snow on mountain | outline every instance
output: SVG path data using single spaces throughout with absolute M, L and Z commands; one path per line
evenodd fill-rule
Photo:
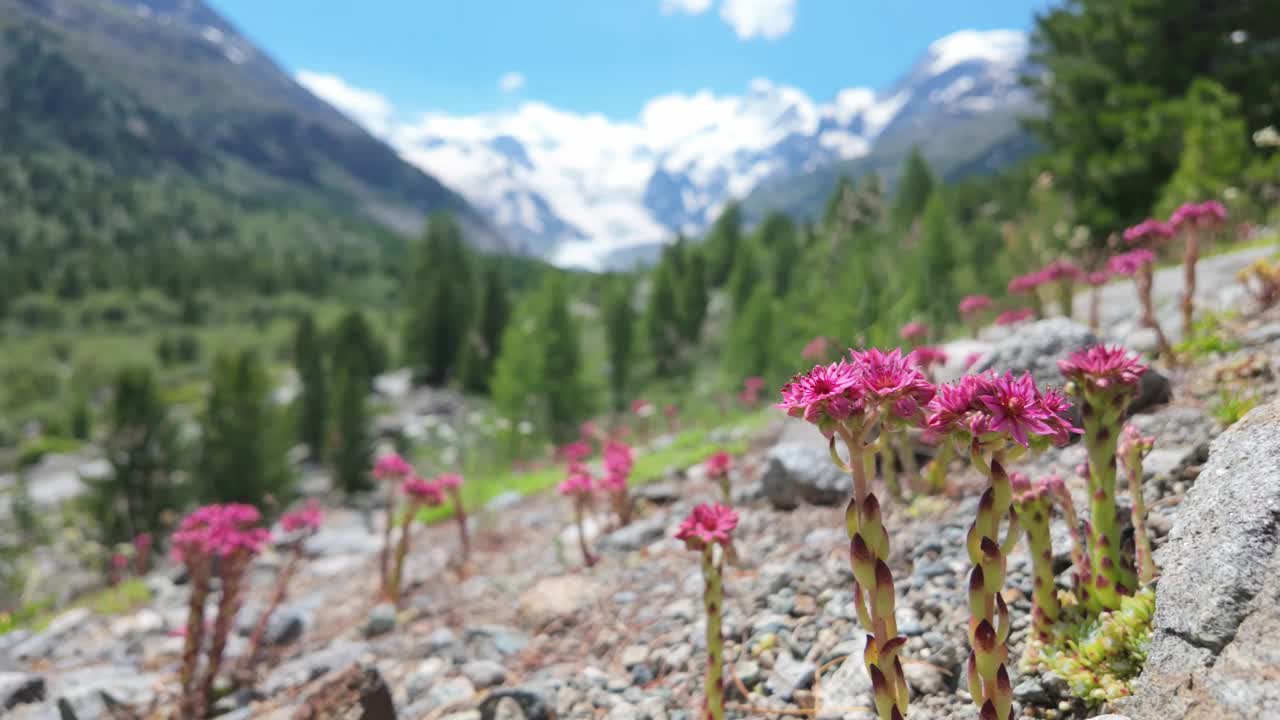
M 430 113 L 411 125 L 394 130 L 390 140 L 408 160 L 460 190 L 528 251 L 564 265 L 598 267 L 612 256 L 636 255 L 638 249 L 704 230 L 729 200 L 742 197 L 763 180 L 803 173 L 831 163 L 864 156 L 888 128 L 936 121 L 940 117 L 985 113 L 1024 93 L 1017 81 L 1025 66 L 1026 37 L 1015 31 L 962 31 L 933 42 L 926 54 L 897 85 L 880 92 L 865 88 L 842 89 L 830 102 L 818 103 L 796 88 L 757 78 L 743 95 L 727 96 L 706 92 L 664 95 L 648 102 L 634 121 L 615 121 L 599 115 L 567 112 L 539 102 L 527 102 L 513 111 L 467 116 Z

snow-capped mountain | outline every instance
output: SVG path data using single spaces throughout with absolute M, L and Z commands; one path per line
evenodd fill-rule
M 406 158 L 460 190 L 527 250 L 565 265 L 600 266 L 612 255 L 634 256 L 636 247 L 666 242 L 679 233 L 698 233 L 705 229 L 729 200 L 744 197 L 756 186 L 869 154 L 883 135 L 1028 104 L 1018 79 L 1026 69 L 1027 37 L 1016 31 L 962 31 L 933 42 L 925 56 L 893 87 L 879 91 L 863 88 L 846 88 L 828 102 L 816 102 L 799 89 L 757 78 L 742 96 L 719 96 L 706 92 L 662 96 L 649 102 L 634 121 L 616 122 L 596 114 L 580 115 L 530 101 L 514 112 L 462 117 L 430 113 L 415 125 L 397 130 L 391 141 Z

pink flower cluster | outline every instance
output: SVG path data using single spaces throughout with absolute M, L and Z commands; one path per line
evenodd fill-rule
M 1104 391 L 1127 387 L 1136 390 L 1143 374 L 1149 369 L 1122 346 L 1109 346 L 1097 345 L 1076 352 L 1065 359 L 1058 361 L 1059 368 L 1064 377 L 1076 384 L 1086 392 L 1097 389 Z
M 703 503 L 693 508 L 691 512 L 681 523 L 675 535 L 676 539 L 684 541 L 691 549 L 700 550 L 709 545 L 718 543 L 726 547 L 731 541 L 731 535 L 740 520 L 738 514 L 728 507 L 717 503 L 711 504 Z
M 1073 262 L 1065 259 L 1058 259 L 1051 262 L 1043 268 L 1035 272 L 1013 278 L 1008 285 L 1009 292 L 1016 293 L 1028 293 L 1043 285 L 1055 282 L 1072 281 L 1081 281 L 1084 277 L 1084 271 Z
M 909 322 L 900 328 L 900 337 L 905 340 L 918 340 L 927 337 L 929 330 L 928 326 L 920 322 Z
M 1135 275 L 1145 267 L 1153 263 L 1155 259 L 1154 253 L 1150 250 L 1143 248 L 1139 248 L 1113 256 L 1108 260 L 1107 269 L 1111 272 L 1118 275 L 1129 276 Z
M 782 402 L 776 405 L 794 417 L 801 417 L 816 424 L 827 437 L 833 436 L 837 423 L 874 410 L 892 412 L 894 417 L 904 420 L 914 418 L 933 397 L 935 387 L 899 348 L 886 353 L 875 348 L 865 351 L 850 351 L 850 361 L 841 360 L 826 366 L 816 365 L 809 373 L 796 376 L 782 388 Z
M 829 343 L 828 339 L 823 336 L 817 336 L 803 347 L 801 354 L 802 359 L 809 360 L 818 360 L 822 358 L 826 355 Z
M 284 532 L 292 533 L 302 531 L 311 532 L 318 530 L 322 522 L 323 514 L 318 502 L 312 497 L 303 508 L 284 514 L 279 521 Z
M 1179 229 L 1187 225 L 1210 225 L 1224 222 L 1228 216 L 1226 208 L 1219 202 L 1211 200 L 1200 203 L 1187 203 L 1182 205 L 1171 215 L 1169 223 L 1175 228 Z
M 405 480 L 401 486 L 401 491 L 414 503 L 434 507 L 443 504 L 444 499 L 442 485 L 437 481 L 431 481 L 418 476 L 414 476 Z
M 592 455 L 593 451 L 591 444 L 583 440 L 579 440 L 566 444 L 560 448 L 559 453 L 568 465 L 572 468 L 579 466 L 585 460 Z
M 760 394 L 764 387 L 765 383 L 763 377 L 754 376 L 744 379 L 743 384 L 743 388 L 740 395 L 741 402 L 746 405 L 754 405 L 758 402 Z
M 563 495 L 572 497 L 576 499 L 585 499 L 589 497 L 593 491 L 594 485 L 591 475 L 584 470 L 572 471 L 566 479 L 559 484 L 558 488 L 558 492 Z
M 412 466 L 396 452 L 381 456 L 376 462 L 373 471 L 375 478 L 382 480 L 395 480 L 409 477 L 413 472 Z
M 985 295 L 970 295 L 965 297 L 960 301 L 958 306 L 959 312 L 963 315 L 967 315 L 985 311 L 991 308 L 993 304 L 992 297 Z
M 946 363 L 948 359 L 946 351 L 939 347 L 935 346 L 922 346 L 912 351 L 908 357 L 914 365 L 927 372 L 931 368 L 936 365 L 942 365 Z
M 631 404 L 631 412 L 638 416 L 645 417 L 651 415 L 653 412 L 653 407 L 651 403 L 643 399 L 636 399 Z
M 255 507 L 246 504 L 230 503 L 208 505 L 198 508 L 183 519 L 172 537 L 173 552 L 178 560 L 199 557 L 228 557 L 242 552 L 252 555 L 259 553 L 270 539 L 269 531 L 257 525 L 262 517 Z
M 434 481 L 441 489 L 449 491 L 457 490 L 463 484 L 463 476 L 455 473 L 445 473 L 436 477 Z
M 719 451 L 710 456 L 704 463 L 704 468 L 707 476 L 713 479 L 723 477 L 727 475 L 732 465 L 732 458 L 727 452 Z
M 616 441 L 611 441 L 604 447 L 603 458 L 605 471 L 605 476 L 600 483 L 602 489 L 609 492 L 617 492 L 625 489 L 634 463 L 632 450 L 629 445 Z
M 927 408 L 926 426 L 941 435 L 958 434 L 985 439 L 993 435 L 1003 435 L 1022 446 L 1029 446 L 1032 436 L 1044 437 L 1057 445 L 1066 445 L 1072 433 L 1081 433 L 1066 416 L 1071 404 L 1057 389 L 1040 390 L 1029 373 L 1018 377 L 1010 373 L 1000 376 L 990 373 L 965 376 L 955 383 L 938 386 L 936 395 Z
M 152 547 L 153 541 L 151 534 L 146 532 L 136 535 L 132 541 L 135 551 L 142 552 L 148 550 Z
M 1085 275 L 1084 282 L 1090 286 L 1095 287 L 1099 287 L 1109 282 L 1112 278 L 1112 273 L 1105 268 L 1101 270 L 1090 272 Z
M 1155 244 L 1173 237 L 1175 230 L 1174 226 L 1167 222 L 1153 218 L 1149 218 L 1125 230 L 1123 234 L 1124 240 L 1130 244 L 1148 242 Z
M 998 315 L 994 321 L 995 325 L 1000 326 L 1007 326 L 1017 324 L 1031 319 L 1034 315 L 1034 310 L 1027 308 L 1022 308 L 1003 311 Z

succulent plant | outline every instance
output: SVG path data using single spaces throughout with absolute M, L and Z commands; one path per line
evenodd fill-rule
M 1184 255 L 1184 292 L 1180 305 L 1184 337 L 1192 333 L 1194 310 L 1194 298 L 1197 282 L 1196 271 L 1202 234 L 1210 231 L 1227 220 L 1227 209 L 1220 203 L 1212 200 L 1200 203 L 1186 203 L 1175 210 L 1170 219 L 1169 223 L 1175 230 L 1182 231 L 1185 238 Z
M 387 592 L 391 554 L 391 534 L 395 516 L 399 484 L 413 475 L 413 467 L 397 453 L 389 453 L 378 458 L 373 469 L 374 478 L 386 483 L 386 491 L 384 537 L 380 555 L 380 589 L 383 594 Z
M 733 461 L 728 452 L 718 451 L 706 459 L 704 466 L 707 477 L 717 483 L 721 489 L 724 500 L 727 504 L 731 500 L 730 473 Z
M 1034 667 L 1042 648 L 1051 645 L 1056 625 L 1059 620 L 1061 608 L 1056 591 L 1050 525 L 1054 486 L 1062 483 L 1060 478 L 1052 476 L 1033 483 L 1024 475 L 1013 473 L 1010 478 L 1015 495 L 1015 509 L 1021 526 L 1025 533 L 1032 569 L 1033 582 L 1031 631 L 1028 637 L 1022 663 L 1023 668 Z
M 460 549 L 459 562 L 461 567 L 466 568 L 470 559 L 470 545 L 466 511 L 461 492 L 461 487 L 463 483 L 463 476 L 455 473 L 445 473 L 435 478 L 434 482 L 448 498 L 453 507 L 453 515 L 459 534 L 459 545 Z
M 300 509 L 286 513 L 280 519 L 280 527 L 286 534 L 284 543 L 289 553 L 288 559 L 278 574 L 266 608 L 259 616 L 251 633 L 247 650 L 242 663 L 240 675 L 246 681 L 253 676 L 253 670 L 260 657 L 261 643 L 272 616 L 287 596 L 289 584 L 301 563 L 304 541 L 319 529 L 323 518 L 323 513 L 314 497 Z
M 419 510 L 424 507 L 437 507 L 444 503 L 444 490 L 438 480 L 430 481 L 413 475 L 402 483 L 401 491 L 407 499 L 407 507 L 387 584 L 386 599 L 392 603 L 399 604 L 401 598 L 404 561 L 408 553 L 412 531 Z
M 594 490 L 594 481 L 584 468 L 570 470 L 569 477 L 559 485 L 558 490 L 561 494 L 569 498 L 573 504 L 576 525 L 578 531 L 579 543 L 584 564 L 588 567 L 592 567 L 598 560 L 591 551 L 587 543 L 584 523 L 586 512 L 591 507 Z
M 1136 426 L 1130 424 L 1125 426 L 1118 448 L 1119 457 L 1126 470 L 1131 503 L 1131 518 L 1135 536 L 1135 560 L 1134 564 L 1138 574 L 1138 580 L 1141 585 L 1148 585 L 1156 578 L 1157 570 L 1152 555 L 1151 541 L 1146 528 L 1146 509 L 1142 485 L 1143 477 L 1143 460 L 1153 447 L 1155 438 L 1141 435 Z
M 722 631 L 723 599 L 723 566 L 726 559 L 733 562 L 734 554 L 731 535 L 739 520 L 738 515 L 726 505 L 704 503 L 695 507 L 682 522 L 675 537 L 683 541 L 689 549 L 700 552 L 704 583 L 704 607 L 706 614 L 706 641 L 708 660 L 704 686 L 706 720 L 723 720 L 725 716 L 725 699 L 723 675 L 724 659 Z

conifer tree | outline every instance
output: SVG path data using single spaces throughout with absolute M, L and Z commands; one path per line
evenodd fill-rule
M 364 313 L 357 309 L 350 309 L 342 316 L 334 332 L 333 341 L 333 355 L 334 375 L 353 371 L 364 378 L 366 389 L 372 382 L 373 378 L 385 371 L 387 363 L 387 353 Z
M 935 327 L 940 327 L 951 318 L 959 298 L 956 290 L 955 271 L 956 260 L 950 226 L 953 221 L 942 193 L 933 193 L 926 206 L 922 223 L 922 235 L 917 254 L 919 266 L 915 280 L 926 290 L 921 294 L 928 316 Z
M 762 282 L 762 274 L 759 266 L 758 251 L 754 243 L 744 243 L 738 250 L 736 263 L 728 284 L 728 293 L 733 311 L 738 314 L 743 310 L 751 296 Z
M 307 446 L 313 457 L 323 457 L 329 414 L 328 379 L 324 360 L 323 345 L 320 341 L 314 320 L 310 314 L 301 317 L 296 326 L 293 349 L 293 359 L 301 387 L 297 405 L 298 439 Z
M 473 332 L 468 335 L 468 343 L 464 350 L 464 358 L 462 362 L 463 384 L 467 390 L 477 393 L 488 393 L 495 362 L 500 350 L 503 332 L 511 314 L 510 302 L 505 284 L 497 268 L 491 267 L 484 272 L 481 305 L 477 324 Z
M 617 413 L 625 410 L 630 399 L 630 384 L 633 359 L 635 313 L 632 302 L 630 285 L 625 281 L 615 281 L 608 289 L 604 309 L 604 320 L 609 362 L 609 382 L 613 408 Z M 694 257 L 701 266 L 700 253 L 695 253 Z
M 365 491 L 372 487 L 369 475 L 372 464 L 373 446 L 370 436 L 366 401 L 368 392 L 366 376 L 358 367 L 338 366 L 335 370 L 332 384 L 334 389 L 334 417 L 329 436 L 328 455 L 334 487 L 349 495 Z
M 563 282 L 557 273 L 548 274 L 543 290 L 542 320 L 540 324 L 542 332 L 541 384 L 543 388 L 549 433 L 554 441 L 563 442 L 576 436 L 579 424 L 589 413 L 590 405 L 582 375 L 583 365 L 578 330 L 569 310 L 568 299 Z
M 742 241 L 741 216 L 740 209 L 736 203 L 731 203 L 722 211 L 709 232 L 705 243 L 709 256 L 711 285 L 717 288 L 722 287 L 728 280 L 737 262 L 737 254 Z
M 195 473 L 202 501 L 211 502 L 240 502 L 252 504 L 269 511 L 272 500 L 280 504 L 287 502 L 292 494 L 293 476 L 286 459 L 285 418 L 274 402 L 271 381 L 263 364 L 252 350 L 220 353 L 214 360 L 211 388 L 202 424 L 201 446 Z
M 900 227 L 907 228 L 922 214 L 933 191 L 935 182 L 931 170 L 917 147 L 913 148 L 905 162 L 903 170 L 898 182 L 892 215 L 895 223 Z
M 724 358 L 724 365 L 729 382 L 736 382 L 746 377 L 757 376 L 767 377 L 771 374 L 776 330 L 774 312 L 774 300 L 770 288 L 762 285 L 756 287 L 742 311 L 735 314 L 731 325 L 728 343 Z
M 679 366 L 678 358 L 681 334 L 679 309 L 672 269 L 669 263 L 663 262 L 658 265 L 652 277 L 652 285 L 645 321 L 645 332 L 648 343 L 648 349 L 654 360 L 656 374 L 661 377 L 669 377 L 675 374 Z
M 442 385 L 455 375 L 467 333 L 471 325 L 473 307 L 475 303 L 468 256 L 461 230 L 450 214 L 438 213 L 429 218 L 424 236 L 412 249 L 404 342 L 405 353 L 418 378 L 430 385 Z
M 681 298 L 681 334 L 687 342 L 696 343 L 700 336 L 707 309 L 708 297 L 706 264 L 700 248 L 694 248 L 687 259 Z

